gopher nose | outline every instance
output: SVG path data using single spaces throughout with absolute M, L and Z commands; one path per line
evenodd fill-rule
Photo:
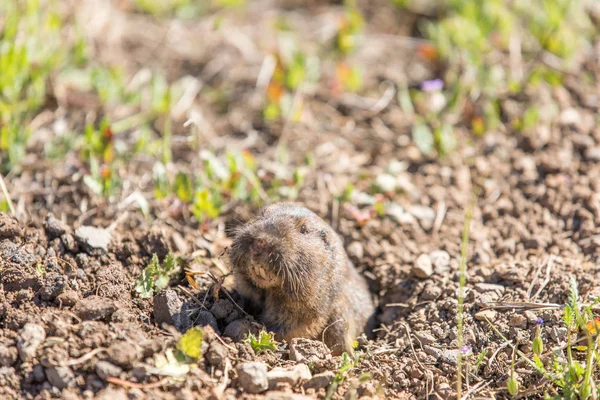
M 252 248 L 253 252 L 257 253 L 257 254 L 265 252 L 268 250 L 269 245 L 266 240 L 262 239 L 255 239 L 252 244 Z

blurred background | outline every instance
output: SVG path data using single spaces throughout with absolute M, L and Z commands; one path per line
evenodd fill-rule
M 60 202 L 63 214 L 72 219 L 100 204 L 135 204 L 147 215 L 165 212 L 199 222 L 216 217 L 237 201 L 252 203 L 297 198 L 308 176 L 318 170 L 327 172 L 322 183 L 335 199 L 348 198 L 356 187 L 371 195 L 388 193 L 409 182 L 395 179 L 398 172 L 407 170 L 406 161 L 434 160 L 455 155 L 458 149 L 484 142 L 486 135 L 500 133 L 537 146 L 550 136 L 550 126 L 559 119 L 587 125 L 596 124 L 597 114 L 572 112 L 551 91 L 562 87 L 592 111 L 598 107 L 599 5 L 595 1 L 539 0 L 528 2 L 493 0 L 483 2 L 388 0 L 366 1 L 124 0 L 100 1 L 4 0 L 0 6 L 0 166 L 5 182 L 0 209 L 26 215 Z M 159 211 L 154 210 L 155 201 L 162 201 Z

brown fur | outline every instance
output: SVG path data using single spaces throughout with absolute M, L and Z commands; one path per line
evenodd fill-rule
M 285 203 L 278 203 L 265 208 L 262 215 L 239 229 L 229 252 L 238 291 L 255 310 L 255 316 L 281 339 L 289 340 L 295 337 L 302 337 L 323 340 L 336 355 L 344 351 L 352 353 L 352 341 L 364 331 L 374 312 L 374 306 L 364 278 L 356 271 L 346 254 L 341 240 L 329 225 L 315 214 L 303 207 Z M 256 268 L 263 268 L 257 278 Z

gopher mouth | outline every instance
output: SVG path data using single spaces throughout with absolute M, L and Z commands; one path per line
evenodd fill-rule
M 279 284 L 279 280 L 278 276 L 270 271 L 260 264 L 252 262 L 248 267 L 248 273 L 252 281 L 258 286 L 262 288 L 266 288 L 275 286 Z

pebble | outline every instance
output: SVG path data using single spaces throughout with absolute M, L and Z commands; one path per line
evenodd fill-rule
M 415 217 L 411 214 L 405 211 L 403 207 L 397 204 L 393 203 L 389 205 L 385 209 L 386 214 L 398 223 L 402 225 L 411 225 L 417 222 L 416 221 Z
M 211 308 L 210 311 L 214 316 L 217 319 L 221 320 L 227 318 L 234 308 L 233 304 L 230 300 L 226 299 L 218 299 Z
M 299 394 L 281 391 L 271 391 L 266 394 L 265 399 L 266 400 L 311 400 L 314 398 L 312 397 L 311 397 Z
M 449 253 L 443 250 L 439 250 L 431 253 L 430 254 L 431 261 L 433 265 L 435 272 L 439 274 L 442 274 L 448 271 L 449 261 L 450 263 L 450 257 Z
M 307 365 L 302 363 L 289 367 L 276 367 L 267 373 L 268 385 L 270 389 L 274 389 L 278 384 L 290 384 L 292 387 L 303 381 L 307 381 L 313 377 Z
M 310 379 L 303 385 L 304 389 L 316 389 L 316 390 L 327 387 L 331 384 L 335 377 L 335 373 L 332 371 L 328 371 L 315 375 Z
M 50 368 L 46 368 L 45 372 L 48 380 L 52 385 L 59 389 L 64 389 L 68 387 L 74 387 L 76 383 L 74 374 L 72 370 L 68 367 L 52 367 Z
M 516 314 L 512 315 L 508 323 L 509 326 L 524 329 L 526 329 L 527 325 L 527 319 L 524 315 L 520 314 Z
M 238 365 L 237 368 L 239 382 L 245 391 L 252 394 L 257 394 L 266 391 L 269 385 L 267 378 L 267 365 L 261 362 L 247 362 Z
M 502 295 L 505 291 L 505 287 L 501 285 L 496 284 L 484 283 L 478 283 L 474 285 L 475 290 L 480 293 L 496 292 Z
M 44 341 L 46 337 L 46 333 L 43 327 L 40 325 L 32 323 L 26 323 L 19 333 L 19 337 L 17 340 L 17 347 L 19 356 L 24 363 L 32 359 L 35 355 L 38 348 Z
M 320 341 L 302 338 L 293 338 L 289 345 L 289 357 L 291 361 L 310 363 L 329 358 L 331 356 L 330 351 L 324 343 Z
M 475 319 L 479 321 L 486 321 L 486 318 L 491 322 L 495 321 L 497 317 L 497 312 L 494 310 L 482 310 L 484 311 L 477 312 L 474 316 Z
M 154 296 L 153 302 L 154 310 L 154 321 L 160 328 L 164 325 L 171 325 L 181 332 L 183 332 L 192 325 L 189 314 L 182 310 L 184 302 L 179 297 L 176 291 L 169 289 L 167 289 L 160 292 L 158 295 Z
M 109 387 L 104 389 L 97 393 L 98 394 L 94 397 L 98 400 L 126 400 L 134 398 L 129 396 L 121 389 L 117 389 Z
M 75 238 L 80 245 L 85 249 L 91 250 L 98 249 L 105 251 L 107 251 L 111 240 L 111 234 L 108 230 L 91 226 L 80 226 L 75 232 Z
M 219 342 L 215 340 L 213 340 L 205 354 L 205 357 L 209 364 L 218 368 L 222 368 L 225 366 L 226 360 L 228 356 L 228 348 Z
M 0 345 L 0 367 L 6 367 L 11 366 L 15 364 L 17 360 L 19 355 L 17 348 L 18 347 L 5 345 Z
M 246 337 L 248 333 L 256 331 L 254 325 L 247 319 L 238 319 L 228 324 L 224 331 L 223 336 L 229 337 L 235 342 L 241 341 Z
M 106 320 L 117 310 L 117 306 L 114 300 L 95 295 L 91 295 L 77 303 L 74 308 L 74 312 L 83 320 Z
M 599 162 L 600 160 L 600 146 L 595 146 L 597 147 L 591 147 L 585 150 L 584 156 L 587 161 Z
M 418 278 L 427 278 L 433 274 L 433 268 L 432 261 L 429 255 L 425 254 L 421 254 L 417 259 L 414 264 L 411 270 L 412 275 Z
M 396 191 L 398 184 L 397 179 L 393 176 L 387 173 L 383 173 L 376 177 L 374 184 L 376 189 L 377 189 L 382 193 L 387 193 Z
M 66 279 L 63 274 L 53 273 L 49 273 L 46 277 L 42 288 L 40 291 L 41 299 L 44 301 L 52 301 L 58 297 L 62 293 L 66 286 Z
M 425 331 L 420 331 L 422 332 L 415 332 L 415 337 L 424 345 L 429 345 L 435 343 L 436 341 L 435 337 L 429 332 Z
M 101 379 L 105 380 L 109 377 L 118 377 L 122 373 L 122 369 L 118 366 L 108 361 L 102 360 L 97 362 L 95 368 L 96 373 Z
M 358 241 L 354 241 L 347 247 L 347 251 L 348 255 L 356 259 L 361 260 L 364 256 L 364 249 L 363 245 L 359 242 Z
M 131 368 L 138 357 L 137 351 L 134 345 L 125 341 L 121 341 L 111 344 L 107 350 L 108 359 L 113 363 L 125 368 Z
M 67 232 L 68 228 L 63 222 L 55 218 L 53 214 L 49 213 L 46 217 L 44 224 L 44 227 L 48 237 L 51 240 L 59 237 Z
M 417 205 L 412 205 L 408 210 L 409 213 L 419 220 L 422 228 L 427 231 L 431 229 L 433 225 L 436 214 L 433 208 L 427 206 Z

